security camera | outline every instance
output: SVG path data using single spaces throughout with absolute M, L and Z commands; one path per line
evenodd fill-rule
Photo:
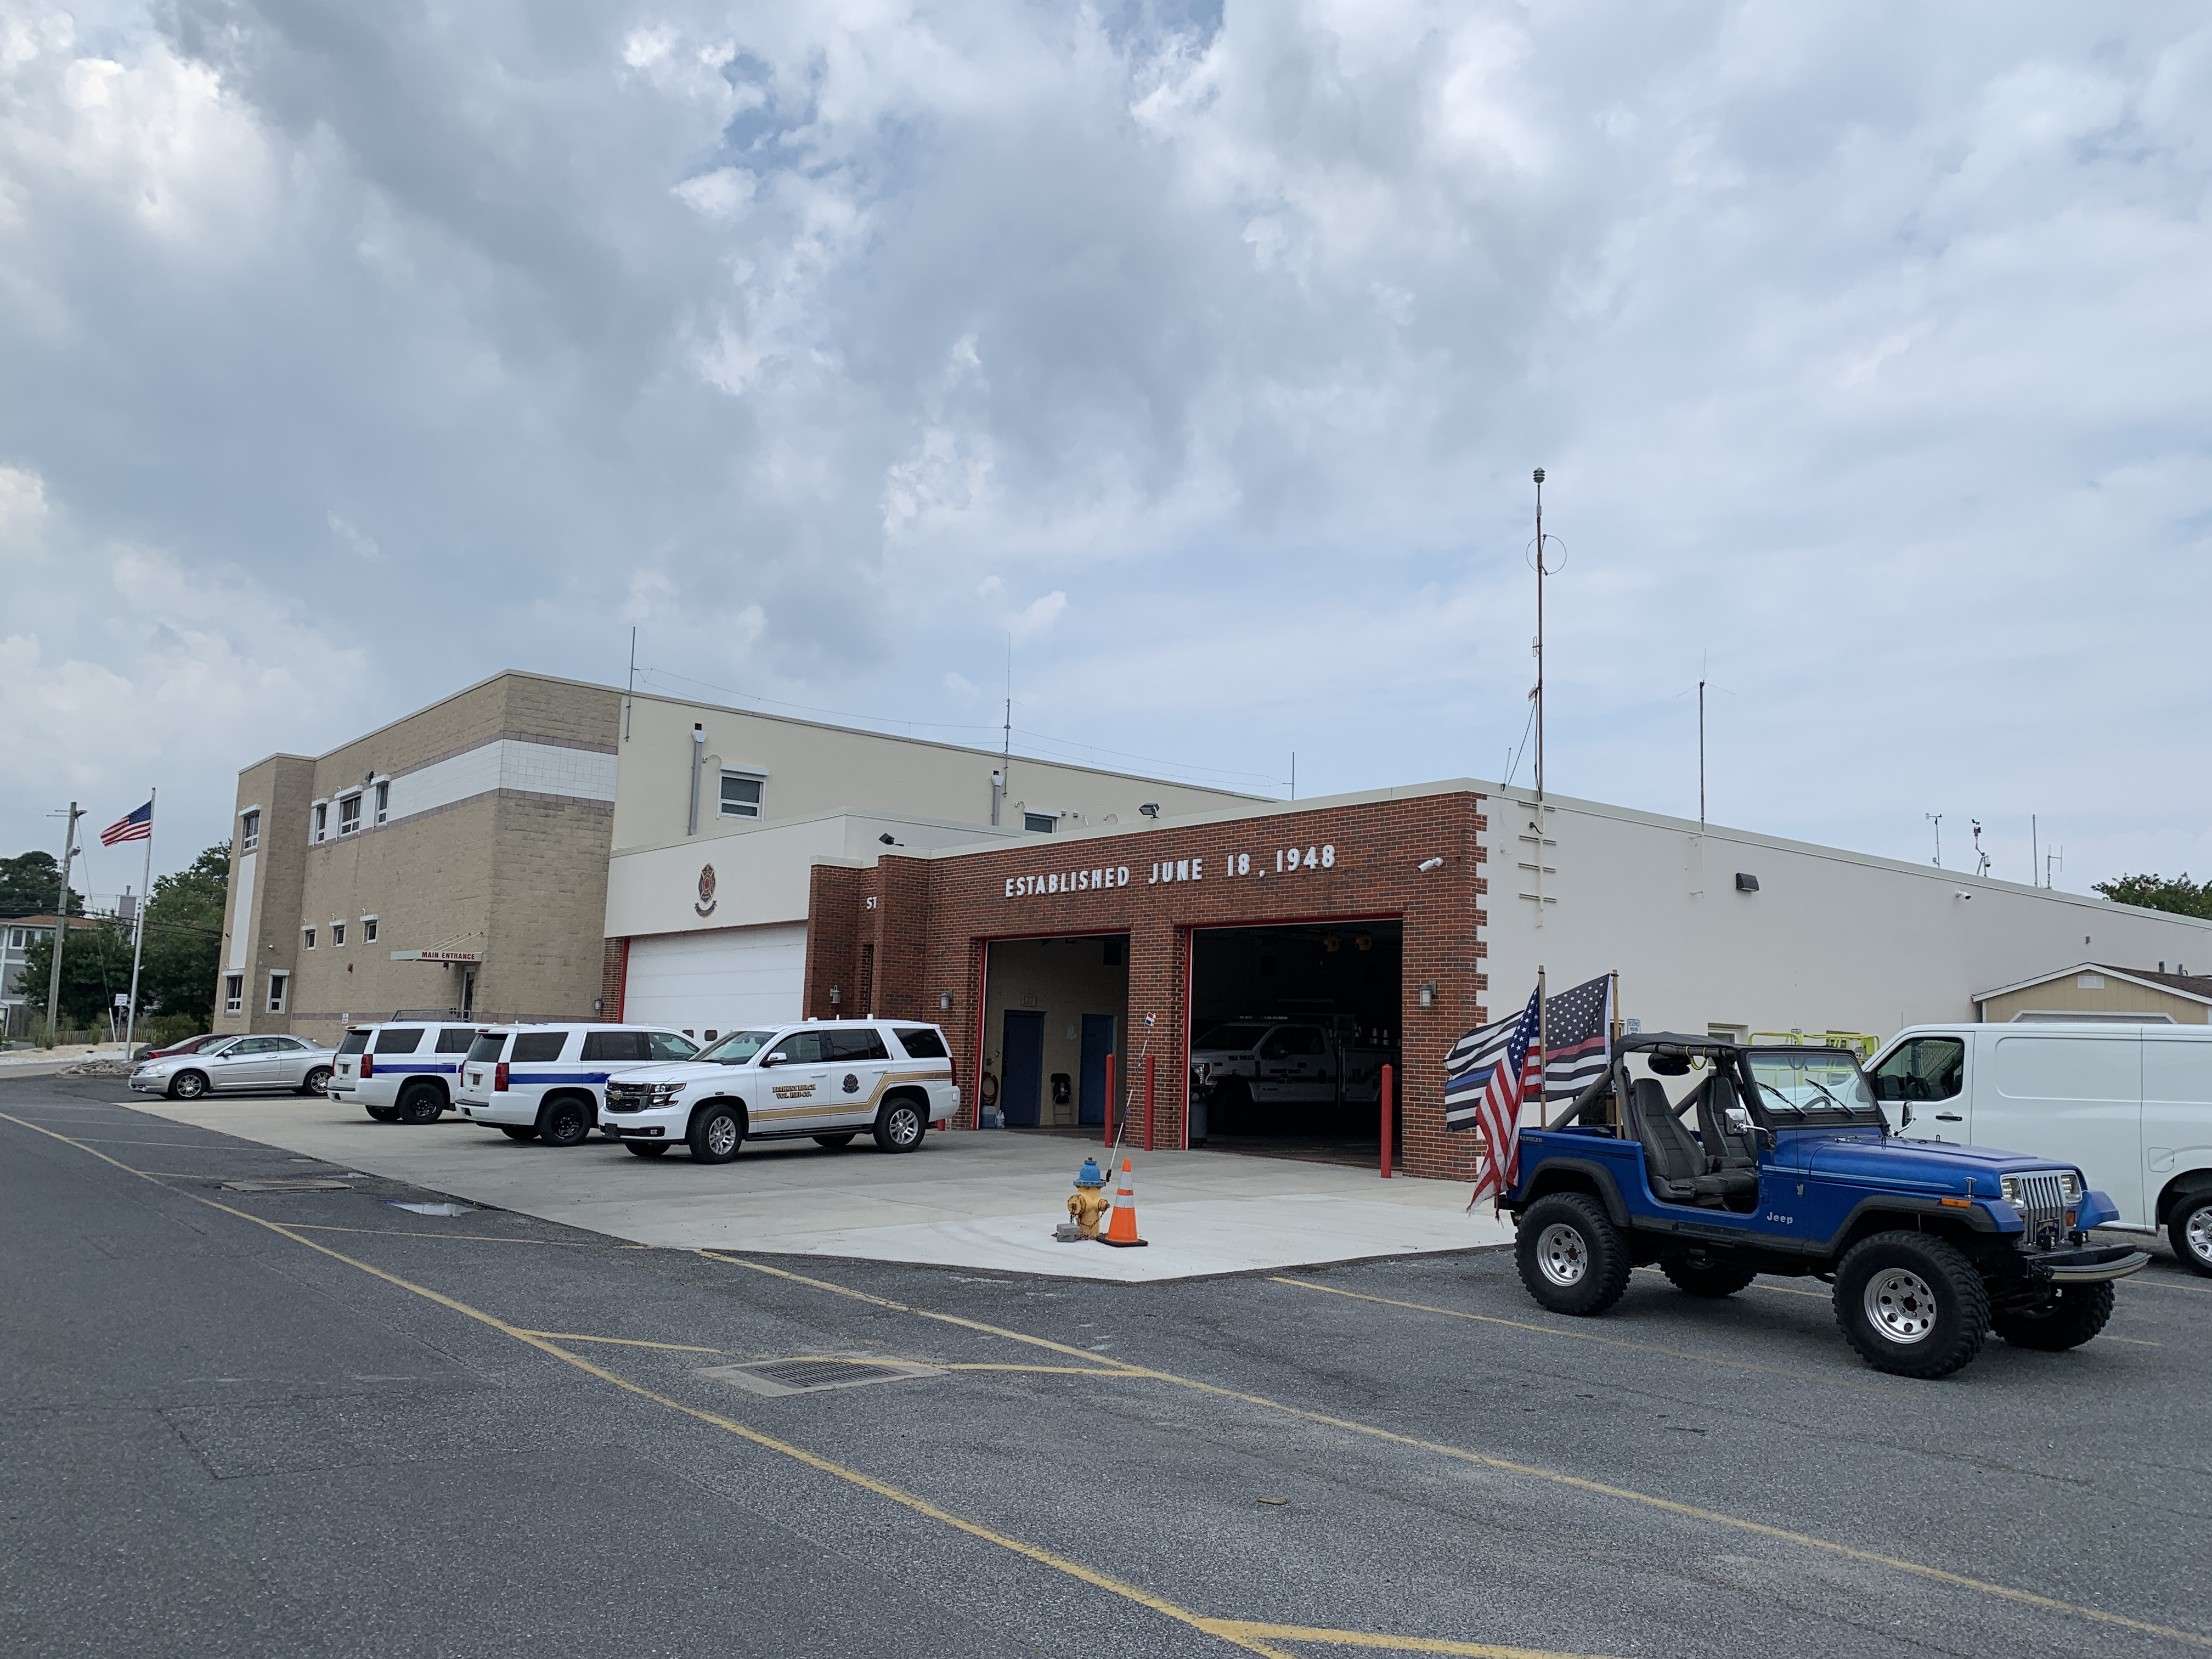
M 1964 890 L 1955 890 L 1954 898 L 1964 901 L 1970 901 L 1974 896 L 1972 893 Z
M 1442 867 L 1445 861 L 1442 856 L 1433 856 L 1417 865 L 1417 870 L 1423 872 L 1429 872 Z
M 1139 805 L 1139 812 L 1146 818 L 1155 819 L 1158 817 L 1161 809 L 1158 803 L 1149 803 Z

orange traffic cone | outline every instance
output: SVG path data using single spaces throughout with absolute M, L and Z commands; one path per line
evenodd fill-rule
M 1130 1158 L 1125 1156 L 1121 1164 L 1121 1176 L 1107 1231 L 1098 1239 L 1101 1243 L 1122 1248 L 1146 1246 L 1148 1242 L 1138 1237 Z

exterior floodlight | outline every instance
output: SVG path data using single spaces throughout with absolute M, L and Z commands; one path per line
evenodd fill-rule
M 1150 819 L 1157 819 L 1160 812 L 1160 805 L 1156 803 L 1149 803 L 1139 805 L 1139 810 L 1140 815 Z

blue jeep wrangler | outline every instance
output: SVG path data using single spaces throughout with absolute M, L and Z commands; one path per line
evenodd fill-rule
M 1518 1182 L 1503 1203 L 1516 1216 L 1519 1274 L 1532 1297 L 1556 1313 L 1595 1316 L 1624 1294 L 1632 1266 L 1656 1264 L 1680 1291 L 1697 1297 L 1728 1296 L 1761 1273 L 1814 1276 L 1832 1285 L 1835 1312 L 1844 1335 L 1870 1366 L 1900 1376 L 1937 1378 L 1972 1361 L 1990 1328 L 2014 1345 L 2056 1352 L 2087 1343 L 2104 1328 L 2114 1302 L 2113 1283 L 2148 1264 L 2144 1252 L 2089 1243 L 2088 1230 L 2117 1218 L 2115 1206 L 2074 1167 L 2008 1152 L 1893 1138 L 1854 1056 L 1844 1049 L 1755 1047 L 1664 1032 L 1618 1039 L 1607 1074 L 1582 1091 L 1551 1124 L 1522 1132 Z

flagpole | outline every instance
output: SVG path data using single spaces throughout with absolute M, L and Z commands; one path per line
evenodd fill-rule
M 1537 1122 L 1540 1127 L 1547 1121 L 1546 1114 L 1548 1102 L 1546 1071 L 1548 1063 L 1547 1024 L 1547 999 L 1546 988 L 1546 968 L 1540 963 L 1537 993 L 1538 998 L 1538 1032 L 1537 1043 L 1540 1058 L 1537 1095 Z
M 144 934 L 150 901 L 150 870 L 155 806 L 158 791 L 150 789 L 149 794 L 145 856 L 138 912 L 136 921 L 132 973 L 124 1044 L 124 1055 L 127 1061 L 131 1056 Z

